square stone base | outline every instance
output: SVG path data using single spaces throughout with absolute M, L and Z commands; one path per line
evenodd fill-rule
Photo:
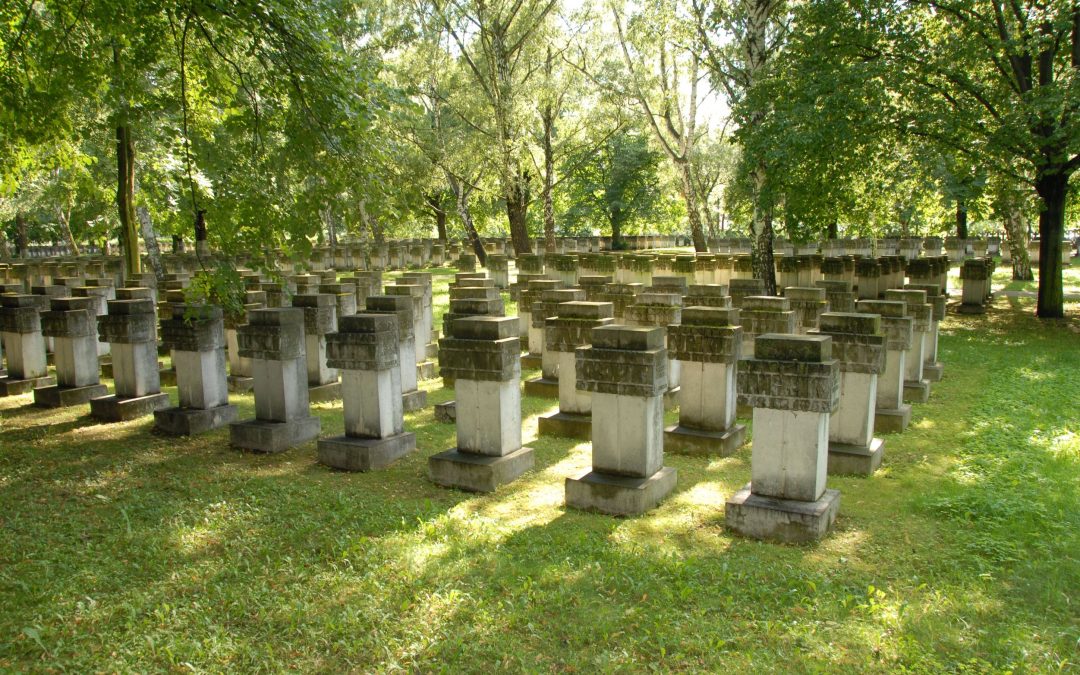
M 403 393 L 402 397 L 403 405 L 403 412 L 410 412 L 422 409 L 427 405 L 427 391 L 415 390 L 415 391 Z
M 197 435 L 233 423 L 237 417 L 237 406 L 229 404 L 206 409 L 181 408 L 177 407 L 154 411 L 155 423 L 155 429 L 171 435 Z
M 230 425 L 230 444 L 234 447 L 261 452 L 272 453 L 280 452 L 315 439 L 318 435 L 321 428 L 321 423 L 318 417 L 308 417 L 286 422 L 272 422 L 257 420 L 235 422 Z
M 565 499 L 567 507 L 617 516 L 632 516 L 641 514 L 655 507 L 676 488 L 677 470 L 670 467 L 663 467 L 649 478 L 635 478 L 601 473 L 590 470 L 578 478 L 567 478 L 565 482 Z
M 428 360 L 417 364 L 417 379 L 421 381 L 426 380 L 434 379 L 438 377 L 438 368 L 436 362 L 431 360 Z
M 679 454 L 716 456 L 725 457 L 732 454 L 745 443 L 746 433 L 746 425 L 734 424 L 727 430 L 722 432 L 701 430 L 679 425 L 671 426 L 665 429 L 664 442 L 664 451 Z
M 983 314 L 986 310 L 985 305 L 965 304 L 960 304 L 955 307 L 956 312 L 960 314 Z
M 559 395 L 558 390 L 558 380 L 546 379 L 542 377 L 528 380 L 524 384 L 524 394 L 527 396 L 546 398 L 558 399 Z
M 865 447 L 840 443 L 829 442 L 827 474 L 836 475 L 848 474 L 855 475 L 872 475 L 882 464 L 884 441 L 878 438 L 873 438 L 869 446 Z
M 591 440 L 592 416 L 576 414 L 557 412 L 550 415 L 538 417 L 538 435 L 543 436 L 551 436 L 569 438 L 581 440 Z
M 309 403 L 328 402 L 342 399 L 341 386 L 341 382 L 331 382 L 323 385 L 309 385 L 308 389 L 309 399 Z
M 228 376 L 227 381 L 228 391 L 235 393 L 245 393 L 252 392 L 254 388 L 254 377 L 238 376 Z
M 456 423 L 456 400 L 434 405 L 434 417 L 436 421 L 444 423 Z
M 99 383 L 78 387 L 64 387 L 56 385 L 33 389 L 35 405 L 48 408 L 67 407 L 85 404 L 91 399 L 109 395 L 105 385 Z
M 319 462 L 331 467 L 347 471 L 367 471 L 384 468 L 416 448 L 415 433 L 403 433 L 382 439 L 377 439 L 342 436 L 318 440 L 317 450 Z
M 895 409 L 877 409 L 875 412 L 875 423 L 874 428 L 875 432 L 884 433 L 901 433 L 906 430 L 910 423 L 912 414 L 912 409 L 910 405 L 903 405 L 899 408 Z
M 436 361 L 438 357 L 439 350 L 437 341 L 435 342 L 430 342 L 425 345 L 425 355 L 428 360 Z
M 0 397 L 26 394 L 37 388 L 42 387 L 54 386 L 56 383 L 55 377 L 49 376 L 26 379 L 17 379 L 6 377 L 0 380 Z
M 466 453 L 453 449 L 429 457 L 429 475 L 432 481 L 439 485 L 474 492 L 494 492 L 497 487 L 511 482 L 534 466 L 534 451 L 528 447 L 523 447 L 509 454 L 499 457 Z
M 112 422 L 126 421 L 135 419 L 149 415 L 155 411 L 168 407 L 170 403 L 168 395 L 164 393 L 157 393 L 139 397 L 121 398 L 114 395 L 97 398 L 90 400 L 91 416 L 100 420 Z
M 522 370 L 531 369 L 540 369 L 542 366 L 542 356 L 538 354 L 526 354 L 521 356 L 521 366 Z
M 931 387 L 928 380 L 924 379 L 919 381 L 905 381 L 903 398 L 906 403 L 926 403 L 929 399 Z
M 940 382 L 943 376 L 943 365 L 940 363 L 935 363 L 933 364 L 924 364 L 923 368 L 924 378 L 931 383 Z
M 834 523 L 840 504 L 840 491 L 828 488 L 818 500 L 810 502 L 772 498 L 753 494 L 749 483 L 726 502 L 725 517 L 726 527 L 748 538 L 786 543 L 805 543 L 819 540 L 826 535 Z
M 177 375 L 175 369 L 171 368 L 166 369 L 160 369 L 159 374 L 160 382 L 161 386 L 176 386 L 177 382 Z

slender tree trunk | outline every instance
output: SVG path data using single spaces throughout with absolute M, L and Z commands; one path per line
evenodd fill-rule
M 1027 247 L 1029 240 L 1029 226 L 1025 217 L 1022 197 L 1014 185 L 1007 185 L 1003 187 L 998 201 L 1006 235 L 1006 244 L 1009 248 L 1011 261 L 1013 280 L 1029 281 L 1034 279 Z
M 542 116 L 544 129 L 543 145 L 544 159 L 544 181 L 542 198 L 543 210 L 545 243 L 544 247 L 547 252 L 553 253 L 556 247 L 554 209 L 553 203 L 554 167 L 553 137 L 554 129 L 554 115 L 551 104 L 547 103 Z M 549 61 L 551 59 L 549 47 Z
M 119 219 L 121 227 L 121 238 L 125 259 L 125 271 L 128 277 L 141 273 L 142 267 L 138 241 L 138 228 L 134 205 L 134 158 L 135 154 L 131 128 L 128 122 L 126 100 L 121 92 L 121 101 L 117 117 L 116 134 L 117 145 L 116 149 L 117 163 L 117 202 Z M 123 91 L 123 67 L 119 45 L 113 45 L 113 53 L 115 84 Z
M 827 231 L 827 239 L 834 240 L 838 238 L 838 223 L 835 221 L 833 221 L 828 224 Z
M 961 239 L 968 239 L 968 213 L 966 204 L 962 199 L 958 199 L 956 207 L 956 223 L 957 237 Z
M 27 258 L 29 245 L 28 228 L 27 218 L 24 212 L 18 211 L 16 214 L 16 241 L 15 243 L 17 256 L 21 258 Z
M 686 204 L 688 221 L 690 227 L 693 244 L 696 252 L 707 252 L 707 245 L 702 228 L 698 196 L 691 173 L 692 167 L 689 160 L 675 162 L 679 172 L 680 182 L 680 191 Z
M 62 225 L 64 234 L 72 256 L 78 257 L 80 254 L 80 250 L 74 237 L 70 225 L 70 212 L 66 213 L 62 208 L 57 207 L 57 213 L 58 219 Z
M 135 210 L 139 221 L 143 240 L 145 244 L 150 265 L 155 275 L 159 282 L 163 282 L 164 278 L 165 270 L 161 260 L 160 251 L 157 239 L 153 229 L 152 221 L 148 209 L 144 206 L 140 206 Z
M 763 164 L 759 163 L 752 172 L 753 192 L 753 223 L 752 263 L 755 277 L 763 280 L 765 295 L 777 295 L 774 259 L 774 236 L 771 206 L 764 203 L 766 199 L 765 190 L 767 178 L 766 170 Z
M 528 173 L 519 171 L 514 174 L 513 179 L 505 192 L 506 208 L 513 247 L 515 256 L 531 253 L 531 245 L 527 225 L 527 212 L 529 200 L 528 180 L 529 181 Z
M 425 200 L 433 215 L 435 220 L 438 240 L 445 242 L 447 239 L 446 225 L 447 217 L 445 206 L 444 193 L 430 193 L 425 196 Z
M 613 207 L 609 214 L 609 221 L 611 226 L 612 238 L 612 250 L 624 250 L 622 227 L 624 218 L 621 208 Z
M 486 252 L 482 241 L 475 227 L 468 203 L 468 195 L 471 189 L 464 181 L 460 181 L 455 177 L 449 175 L 448 180 L 455 195 L 457 212 L 463 224 L 467 237 L 471 244 L 480 266 L 486 266 Z
M 1040 244 L 1039 279 L 1037 308 L 1036 315 L 1040 318 L 1064 318 L 1064 309 L 1061 249 L 1064 232 L 1065 210 L 1069 177 L 1058 167 L 1046 166 L 1038 171 L 1036 179 L 1036 189 L 1043 202 L 1039 222 Z
M 172 252 L 175 254 L 179 253 L 183 253 L 185 248 L 183 238 L 179 235 L 172 235 Z

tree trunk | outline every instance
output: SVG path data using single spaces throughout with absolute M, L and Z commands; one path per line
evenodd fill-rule
M 1036 315 L 1040 318 L 1064 318 L 1064 310 L 1061 250 L 1063 238 L 1068 177 L 1059 167 L 1045 166 L 1038 170 L 1036 180 L 1036 189 L 1043 202 L 1039 222 L 1040 244 L 1039 279 L 1037 308 Z
M 1010 252 L 1013 280 L 1028 281 L 1033 280 L 1034 276 L 1027 248 L 1028 240 L 1029 226 L 1024 215 L 1021 197 L 1014 188 L 1003 195 L 1002 199 L 1005 203 L 1001 204 L 1002 217 L 1006 234 L 1006 243 L 1009 247 Z
M 175 254 L 179 253 L 183 253 L 185 249 L 184 242 L 183 238 L 179 235 L 172 235 L 172 252 Z
M 163 283 L 164 279 L 165 270 L 161 260 L 159 247 L 149 212 L 145 206 L 141 206 L 136 209 L 136 213 L 139 221 L 143 240 L 145 244 L 150 265 L 158 281 Z
M 956 208 L 956 223 L 957 237 L 961 239 L 968 239 L 968 212 L 966 207 L 966 203 L 962 200 L 958 198 Z
M 72 256 L 79 257 L 80 251 L 70 227 L 70 216 L 64 212 L 62 208 L 57 207 L 57 213 L 58 219 L 62 225 L 64 234 Z
M 680 190 L 686 204 L 688 221 L 690 226 L 692 240 L 696 252 L 707 252 L 708 250 L 702 227 L 697 193 L 694 186 L 691 173 L 692 167 L 690 161 L 680 161 L 676 163 L 680 176 Z
M 777 295 L 774 259 L 774 237 L 771 207 L 763 204 L 767 177 L 764 165 L 760 162 L 752 172 L 753 192 L 753 222 L 752 263 L 755 277 L 763 280 L 765 295 Z
M 828 224 L 827 231 L 827 238 L 830 240 L 834 240 L 838 238 L 838 222 L 834 221 Z
M 515 256 L 531 253 L 531 246 L 527 226 L 527 212 L 529 199 L 528 190 L 528 175 L 519 171 L 515 176 L 505 195 L 507 213 L 511 237 Z
M 544 129 L 543 145 L 545 170 L 543 192 L 542 196 L 545 240 L 545 250 L 550 253 L 554 253 L 556 248 L 555 235 L 555 226 L 553 200 L 554 170 L 554 156 L 552 142 L 554 127 L 554 116 L 550 102 L 545 108 L 542 116 Z M 548 57 L 550 62 L 551 55 L 549 46 L 549 53 Z
M 425 200 L 428 206 L 431 210 L 435 219 L 438 240 L 444 242 L 447 240 L 446 224 L 447 219 L 447 215 L 444 203 L 444 193 L 430 193 L 425 195 Z
M 16 213 L 16 242 L 15 240 L 16 253 L 19 258 L 27 258 L 29 243 L 27 218 L 24 212 L 20 211 Z
M 622 226 L 624 217 L 620 208 L 614 207 L 609 214 L 609 221 L 611 226 L 612 238 L 612 250 L 624 250 L 622 231 Z
M 477 259 L 478 263 L 482 266 L 486 266 L 486 252 L 481 239 L 475 227 L 468 204 L 468 194 L 472 189 L 464 183 L 454 177 L 450 177 L 449 182 L 456 198 L 457 211 Z
M 125 272 L 128 277 L 141 273 L 142 268 L 138 242 L 139 235 L 134 205 L 134 151 L 131 128 L 127 118 L 127 102 L 121 94 L 116 126 L 117 184 L 117 202 L 121 232 L 121 243 L 123 247 L 125 259 Z M 120 47 L 114 44 L 113 50 L 115 85 L 123 92 L 123 71 Z

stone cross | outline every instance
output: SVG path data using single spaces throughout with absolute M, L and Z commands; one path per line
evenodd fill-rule
M 557 316 L 560 303 L 575 301 L 585 301 L 584 290 L 571 288 L 544 290 L 539 301 L 533 303 L 531 309 L 530 346 L 533 340 L 534 331 L 538 333 L 541 352 L 541 377 L 525 381 L 525 395 L 549 398 L 558 398 L 558 362 L 553 353 L 546 348 L 546 322 L 548 318 Z
M 926 336 L 923 371 L 924 377 L 931 383 L 941 381 L 943 374 L 943 366 L 938 359 L 939 324 L 946 316 L 947 297 L 940 293 L 940 287 L 936 284 L 907 284 L 904 289 L 925 291 L 927 298 L 927 302 L 931 304 L 932 310 L 930 329 Z
M 114 395 L 90 399 L 91 416 L 106 421 L 125 421 L 148 415 L 169 405 L 169 396 L 161 392 L 160 375 L 157 357 L 156 311 L 150 290 L 143 288 L 119 288 L 117 292 L 117 299 L 108 301 L 108 314 L 97 317 L 99 340 L 110 342 L 114 388 Z
M 592 449 L 592 469 L 578 477 L 565 479 L 565 501 L 568 507 L 616 515 L 637 515 L 653 508 L 674 489 L 677 481 L 677 470 L 663 465 L 663 435 L 664 395 L 668 388 L 666 374 L 668 358 L 665 347 L 665 332 L 659 327 L 629 327 L 610 325 L 593 329 L 589 347 L 577 350 L 577 387 L 590 394 L 593 420 L 591 431 Z
M 666 452 L 727 456 L 736 451 L 745 441 L 746 427 L 736 423 L 736 375 L 743 344 L 742 329 L 739 325 L 739 310 L 730 308 L 694 306 L 683 308 L 681 324 L 669 327 L 668 340 L 669 355 L 681 363 L 682 375 L 679 397 L 679 423 L 666 429 L 664 439 Z
M 341 399 L 341 390 L 338 371 L 327 366 L 326 357 L 326 335 L 337 331 L 337 304 L 335 295 L 323 293 L 312 293 L 293 296 L 292 303 L 294 307 L 302 309 L 304 319 L 306 371 L 310 402 L 321 402 Z
M 443 377 L 448 376 L 455 380 L 457 447 L 429 457 L 429 473 L 433 482 L 443 486 L 478 492 L 491 492 L 501 485 L 512 481 L 533 466 L 533 450 L 521 444 L 520 343 L 515 317 L 470 317 L 457 320 L 450 327 L 450 335 L 440 340 L 440 365 Z
M 34 388 L 34 400 L 36 405 L 44 407 L 63 407 L 84 404 L 94 398 L 107 395 L 107 387 L 101 383 L 97 344 L 96 299 L 87 297 L 55 298 L 51 300 L 51 309 L 41 315 L 42 335 L 53 338 L 56 373 L 56 385 Z
M 49 299 L 41 295 L 20 294 L 7 294 L 0 297 L 0 335 L 7 352 L 7 376 L 0 380 L 0 396 L 27 394 L 37 387 L 56 385 L 55 378 L 48 376 L 45 338 L 42 333 L 41 312 L 49 306 Z
M 783 297 L 758 295 L 745 297 L 740 306 L 740 321 L 743 328 L 743 356 L 753 358 L 756 336 L 772 333 L 796 334 L 796 319 L 795 312 L 791 310 L 790 299 Z
M 413 304 L 411 296 L 380 295 L 367 298 L 367 313 L 394 314 L 397 318 L 399 341 L 399 366 L 402 388 L 403 410 L 407 412 L 418 410 L 426 406 L 427 392 L 418 389 L 417 367 L 413 318 Z
M 806 334 L 810 331 L 817 329 L 820 315 L 830 309 L 824 288 L 812 287 L 786 287 L 783 296 L 789 300 L 791 308 L 795 315 L 795 333 L 800 334 Z
M 922 403 L 928 400 L 931 388 L 930 382 L 925 378 L 923 373 L 927 343 L 933 321 L 933 306 L 927 302 L 926 291 L 918 290 L 889 289 L 885 293 L 885 300 L 906 302 L 908 315 L 913 319 L 913 333 L 910 348 L 905 356 L 904 401 L 910 403 Z
M 767 334 L 757 337 L 754 357 L 741 362 L 738 377 L 739 402 L 753 407 L 753 436 L 751 464 L 751 482 L 726 502 L 725 517 L 727 526 L 738 533 L 752 538 L 790 542 L 803 542 L 821 539 L 831 527 L 839 507 L 839 491 L 826 489 L 830 414 L 838 407 L 840 391 L 839 363 L 832 357 L 832 339 L 822 335 L 806 336 Z
M 249 311 L 249 323 L 238 329 L 239 354 L 252 360 L 256 417 L 252 420 L 231 423 L 230 428 L 230 443 L 235 447 L 269 453 L 280 452 L 318 437 L 321 424 L 318 418 L 311 416 L 309 406 L 305 344 L 304 311 L 300 308 L 267 308 Z
M 910 423 L 912 410 L 903 400 L 906 369 L 905 359 L 913 339 L 913 319 L 908 315 L 906 303 L 899 301 L 859 300 L 856 307 L 859 313 L 880 314 L 886 341 L 885 369 L 878 376 L 875 421 L 875 430 L 884 433 L 899 433 L 904 431 Z
M 179 402 L 179 406 L 155 411 L 155 428 L 166 433 L 177 435 L 194 435 L 222 427 L 235 421 L 237 414 L 236 406 L 229 404 L 226 365 L 223 311 L 219 306 L 178 304 L 171 304 L 171 316 L 160 321 L 162 342 L 171 350 L 175 368 Z
M 361 313 L 341 318 L 338 332 L 328 335 L 327 349 L 329 365 L 341 370 L 345 435 L 321 440 L 317 443 L 319 461 L 335 468 L 352 471 L 365 471 L 384 468 L 416 447 L 415 435 L 404 430 L 397 318 L 394 314 Z

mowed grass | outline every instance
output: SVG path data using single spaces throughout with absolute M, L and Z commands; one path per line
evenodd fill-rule
M 1032 317 L 1031 300 L 998 300 L 986 316 L 948 316 L 940 337 L 945 376 L 906 434 L 887 436 L 885 467 L 873 478 L 829 478 L 843 496 L 835 533 L 816 546 L 784 546 L 739 539 L 723 528 L 724 501 L 750 478 L 750 447 L 725 460 L 667 456 L 680 475 L 677 493 L 643 518 L 617 519 L 564 509 L 563 480 L 589 467 L 589 444 L 536 437 L 536 417 L 554 408 L 554 401 L 524 398 L 524 437 L 536 453 L 536 470 L 494 494 L 481 496 L 437 488 L 426 479 L 426 457 L 454 445 L 454 426 L 435 422 L 430 408 L 406 417 L 419 449 L 387 470 L 362 475 L 337 472 L 318 465 L 313 443 L 273 456 L 232 451 L 226 430 L 187 440 L 154 435 L 151 420 L 98 425 L 80 408 L 58 411 L 35 410 L 27 397 L 0 399 L 0 671 L 541 671 L 912 672 L 1071 671 L 1080 666 L 1080 306 L 1072 304 L 1066 321 L 1040 322 Z M 314 405 L 326 436 L 343 431 L 339 405 Z M 450 400 L 454 394 L 429 381 L 430 403 Z M 437 311 L 444 308 L 448 273 L 437 276 Z M 253 416 L 252 397 L 235 395 L 242 419 Z

